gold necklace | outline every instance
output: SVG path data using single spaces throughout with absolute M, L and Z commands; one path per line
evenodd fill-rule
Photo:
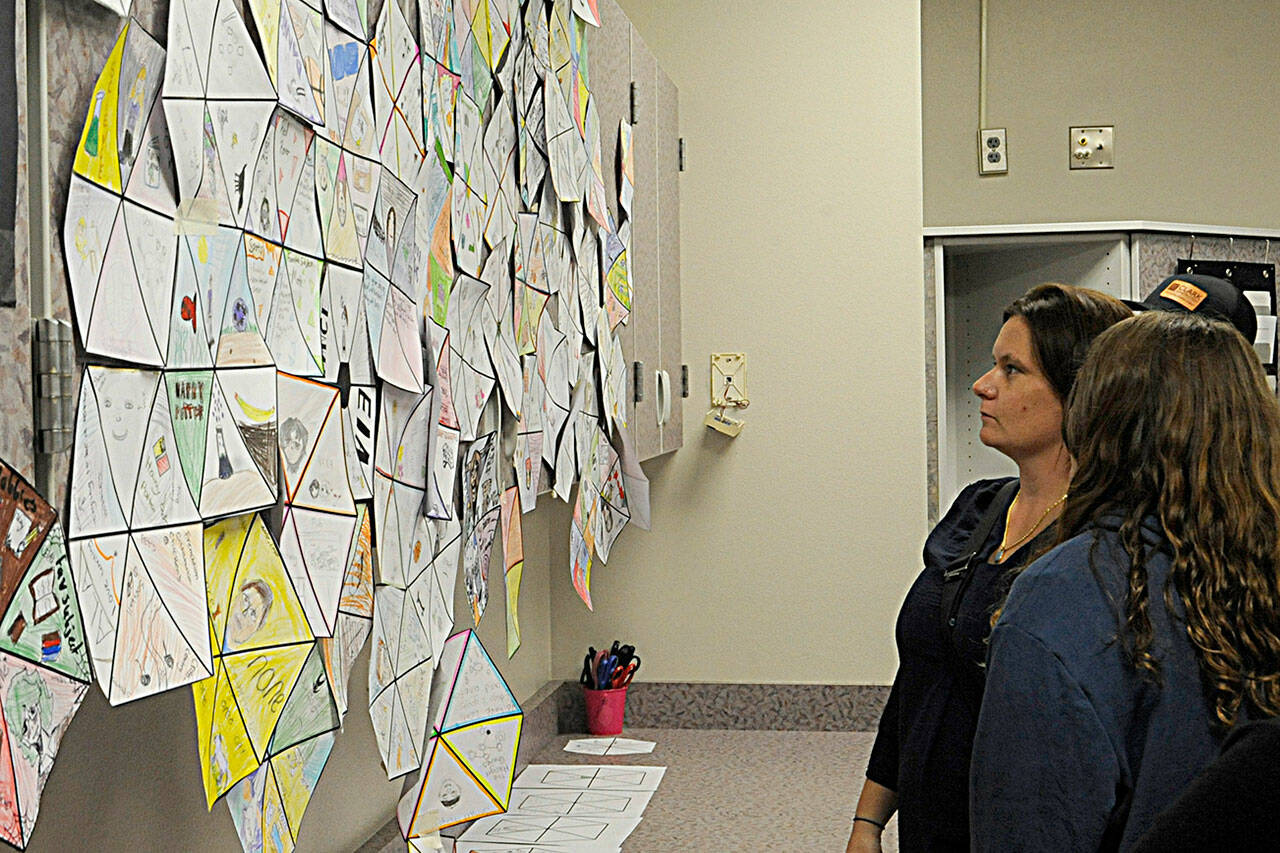
M 997 564 L 1003 562 L 1007 551 L 1021 544 L 1031 536 L 1054 509 L 1063 503 L 1068 496 L 1067 492 L 1049 505 L 1036 522 L 1020 537 L 1012 542 L 1007 542 L 1009 531 L 1009 520 L 1014 507 L 1021 495 L 1020 491 L 1011 504 L 1006 516 L 1005 527 L 1000 546 L 995 552 L 993 562 Z

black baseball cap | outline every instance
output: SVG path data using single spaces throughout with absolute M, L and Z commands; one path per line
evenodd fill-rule
M 1257 316 L 1253 306 L 1243 292 L 1229 282 L 1213 276 L 1198 274 L 1182 274 L 1168 277 L 1141 302 L 1125 301 L 1135 311 L 1153 310 L 1180 311 L 1200 314 L 1229 322 L 1252 344 L 1256 336 Z

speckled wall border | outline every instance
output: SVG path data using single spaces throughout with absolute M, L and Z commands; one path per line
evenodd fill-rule
M 931 241 L 926 241 L 923 254 L 923 273 L 925 316 L 925 384 L 926 394 L 928 518 L 930 528 L 935 525 L 940 515 L 940 488 L 938 414 L 937 408 L 938 356 L 936 301 L 936 281 L 934 261 L 934 248 Z
M 874 731 L 889 693 L 888 685 L 723 684 L 706 683 L 646 682 L 633 684 L 629 689 L 624 725 L 645 728 L 675 728 L 808 731 Z M 586 731 L 585 714 L 580 684 L 566 681 L 556 692 L 559 728 L 561 733 Z
M 1219 236 L 1138 232 L 1133 235 L 1138 242 L 1139 299 L 1149 295 L 1166 276 L 1174 274 L 1179 259 L 1230 260 L 1245 262 L 1280 263 L 1280 240 L 1271 241 L 1257 238 L 1231 238 Z
M 3 422 L 0 431 L 0 456 L 29 480 L 34 479 L 34 442 L 29 264 L 29 211 L 28 178 L 26 8 L 22 0 L 15 1 L 15 70 L 17 98 L 17 153 L 14 242 L 14 307 L 0 309 L 0 360 L 0 399 L 5 401 Z

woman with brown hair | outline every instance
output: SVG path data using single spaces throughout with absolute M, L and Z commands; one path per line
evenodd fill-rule
M 1052 526 L 1061 509 L 1070 472 L 1070 459 L 1062 440 L 1062 413 L 1077 370 L 1096 335 L 1132 313 L 1118 300 L 1097 291 L 1060 284 L 1035 286 L 1007 307 L 992 352 L 993 367 L 972 384 L 981 413 L 981 441 L 1017 462 L 1019 477 L 982 480 L 966 486 L 928 537 L 924 549 L 924 568 L 908 592 L 896 623 L 899 669 L 882 718 L 853 821 L 847 851 L 879 851 L 883 826 L 896 809 L 902 850 L 968 850 L 968 761 L 982 695 L 986 644 L 993 608 L 1006 592 L 1009 572 L 1052 543 Z
M 1216 755 L 1221 735 L 1242 716 L 1280 714 L 1280 408 L 1249 343 L 1228 325 L 1190 314 L 1151 312 L 1117 325 L 1099 336 L 1076 380 L 1065 421 L 1066 442 L 1076 465 L 1058 531 L 1060 544 L 1018 576 L 992 633 L 988 677 L 973 753 L 971 812 L 974 850 L 1125 850 Z

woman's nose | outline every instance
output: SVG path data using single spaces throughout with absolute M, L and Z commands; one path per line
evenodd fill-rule
M 990 380 L 991 374 L 990 370 L 973 382 L 972 390 L 978 397 L 987 398 L 993 395 L 994 389 Z

